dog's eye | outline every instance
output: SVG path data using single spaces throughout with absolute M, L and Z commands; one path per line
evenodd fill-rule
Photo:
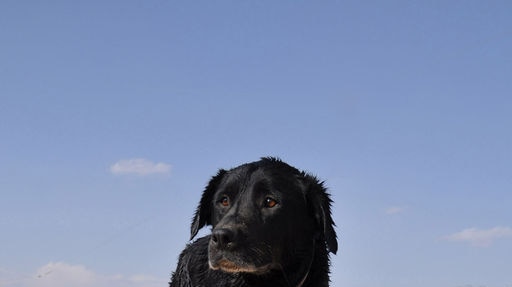
M 264 206 L 267 208 L 272 208 L 277 205 L 277 201 L 274 199 L 270 197 L 266 197 L 264 202 Z
M 220 204 L 225 207 L 229 206 L 230 202 L 229 204 L 229 198 L 227 196 L 223 196 L 219 201 Z

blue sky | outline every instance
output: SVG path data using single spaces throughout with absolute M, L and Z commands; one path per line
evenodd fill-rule
M 324 179 L 335 201 L 333 213 L 340 239 L 339 253 L 332 257 L 332 285 L 354 287 L 465 286 L 512 287 L 512 191 L 512 96 L 512 3 L 505 1 L 156 1 L 1 1 L 0 6 L 0 231 L 0 287 L 120 286 L 139 287 L 165 286 L 189 235 L 189 223 L 203 187 L 218 168 L 227 168 L 271 154 Z

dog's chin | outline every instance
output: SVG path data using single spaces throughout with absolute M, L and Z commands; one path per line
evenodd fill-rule
M 232 261 L 223 258 L 214 262 L 209 259 L 209 267 L 213 270 L 220 270 L 229 273 L 249 273 L 258 275 L 263 274 L 270 272 L 273 268 L 273 264 L 271 263 L 260 266 L 257 266 L 253 264 L 245 263 L 236 263 Z

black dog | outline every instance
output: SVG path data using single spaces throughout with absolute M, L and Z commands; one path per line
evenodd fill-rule
M 337 241 L 330 210 L 331 200 L 323 184 L 314 177 L 274 158 L 263 158 L 259 161 L 245 164 L 228 171 L 222 169 L 210 181 L 203 193 L 191 226 L 191 240 L 195 237 L 199 229 L 206 225 L 213 226 L 211 235 L 201 238 L 187 246 L 180 256 L 178 266 L 172 276 L 170 287 L 220 286 L 225 287 L 275 286 L 298 287 L 325 287 L 329 285 L 329 251 L 335 254 L 337 250 Z

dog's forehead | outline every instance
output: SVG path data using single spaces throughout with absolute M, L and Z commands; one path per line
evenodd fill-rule
M 299 176 L 294 170 L 285 170 L 271 166 L 264 166 L 253 164 L 245 164 L 227 171 L 219 187 L 219 191 L 231 190 L 234 192 L 239 192 L 247 189 L 256 190 L 264 190 L 268 191 L 274 189 L 279 189 L 279 191 L 284 192 L 290 189 L 294 189 L 300 185 Z
M 235 187 L 239 188 L 244 187 L 258 183 L 262 182 L 269 183 L 269 177 L 265 175 L 264 171 L 260 168 L 255 168 L 247 165 L 243 165 L 232 169 L 228 171 L 221 182 L 221 186 L 225 188 L 228 187 Z

